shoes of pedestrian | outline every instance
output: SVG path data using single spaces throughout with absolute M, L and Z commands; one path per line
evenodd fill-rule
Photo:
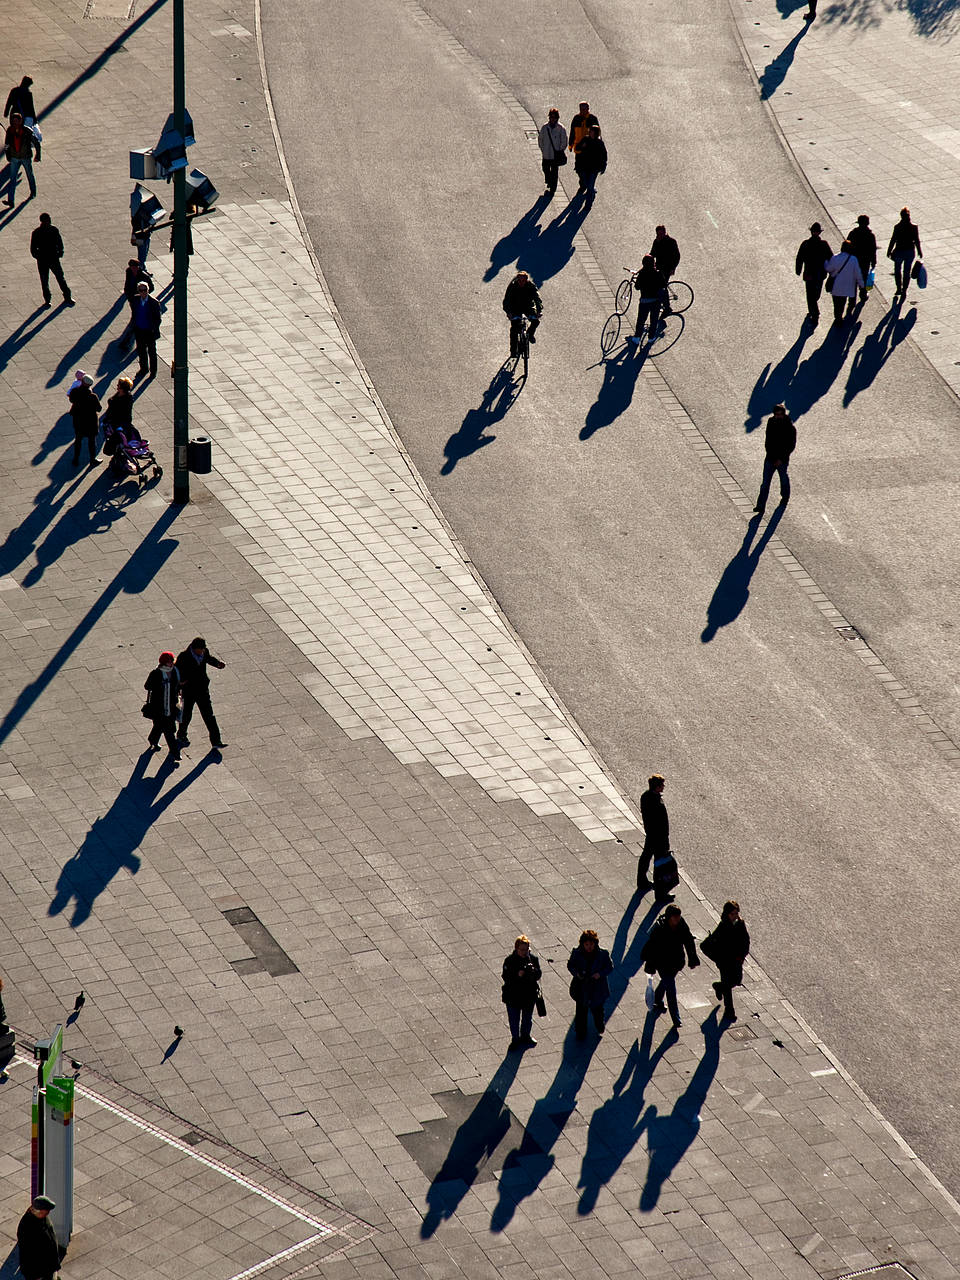
M 510 1041 L 509 1048 L 510 1051 L 515 1051 L 521 1048 L 521 1041 L 515 1038 Z
M 765 506 L 756 505 L 753 510 L 754 514 L 762 515 L 765 510 Z
M 148 749 L 152 752 L 158 752 L 160 749 L 159 743 L 148 743 Z
M 781 497 L 780 501 L 778 505 L 781 507 L 785 507 L 788 503 L 789 499 L 786 497 Z
M 655 1001 L 653 1006 L 654 1012 L 661 1013 L 666 1012 L 666 1008 L 665 1004 L 661 1001 Z
M 66 296 L 64 299 L 64 305 L 71 307 L 76 306 L 75 300 L 70 296 Z
M 90 461 L 89 466 L 91 468 L 98 466 L 102 464 L 102 459 L 98 458 L 95 458 Z
M 44 309 L 48 309 L 52 306 L 52 301 L 50 298 L 46 298 L 43 301 L 42 306 Z
M 215 750 L 219 750 L 224 749 L 229 745 L 224 742 L 219 741 L 211 743 L 211 749 Z
M 723 997 L 722 985 L 718 982 L 712 982 L 712 988 L 718 1001 L 720 1001 Z
M 723 1019 L 726 1022 L 735 1022 L 738 1020 L 735 1012 L 731 1009 L 724 1008 Z
M 528 336 L 528 341 L 532 344 L 536 344 L 536 338 L 534 334 L 530 333 Z
M 635 334 L 628 336 L 627 341 L 631 344 L 636 346 L 640 345 L 642 340 L 640 335 Z
M 682 1026 L 682 1022 L 679 1018 L 672 1021 L 672 1026 L 674 1030 L 679 1030 Z
M 537 1041 L 533 1037 L 528 1035 L 522 1039 L 521 1044 L 526 1047 L 534 1047 L 537 1045 Z

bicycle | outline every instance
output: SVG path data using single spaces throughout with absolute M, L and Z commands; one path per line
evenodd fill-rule
M 530 348 L 528 328 L 528 316 L 522 312 L 518 317 L 511 317 L 511 330 L 514 320 L 519 321 L 516 336 L 516 342 L 517 348 L 516 353 L 511 352 L 511 357 L 518 363 L 521 358 L 523 362 L 523 377 L 527 378 L 529 359 L 529 352 Z
M 681 280 L 671 279 L 666 287 L 667 302 L 665 313 L 679 314 L 686 311 L 694 301 L 694 291 L 690 285 Z M 623 315 L 629 308 L 633 294 L 636 271 L 626 267 L 622 268 L 628 273 L 617 288 L 615 296 L 616 311 Z

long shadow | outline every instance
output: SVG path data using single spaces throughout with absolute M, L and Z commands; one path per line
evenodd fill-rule
M 702 644 L 710 643 L 721 627 L 729 625 L 740 615 L 748 600 L 751 580 L 764 550 L 782 517 L 784 508 L 778 505 L 754 548 L 750 545 L 759 528 L 761 520 L 760 515 L 754 515 L 749 522 L 742 545 L 725 569 L 715 589 L 707 610 L 707 622 L 701 635 Z
M 497 242 L 490 254 L 490 263 L 483 277 L 484 282 L 489 282 L 495 278 L 502 269 L 517 261 L 526 247 L 539 236 L 539 226 L 540 216 L 550 204 L 549 198 L 544 194 L 537 198 L 533 204 L 522 216 L 511 230 Z
M 14 1277 L 21 1277 L 22 1280 L 22 1274 L 19 1270 L 19 1250 L 18 1246 L 15 1242 L 10 1251 L 0 1266 L 0 1280 L 14 1280 Z
M 657 1019 L 654 1011 L 648 1011 L 640 1040 L 634 1041 L 609 1099 L 596 1109 L 591 1117 L 578 1186 L 582 1188 L 578 1209 L 580 1216 L 593 1212 L 601 1188 L 608 1183 L 634 1147 L 645 1127 L 640 1118 L 644 1103 L 644 1092 L 666 1050 L 679 1041 L 679 1034 L 672 1026 L 653 1053 L 651 1049 Z
M 764 421 L 764 416 L 770 412 L 774 404 L 785 401 L 792 386 L 804 347 L 814 331 L 805 323 L 794 342 L 775 367 L 769 362 L 765 365 L 753 387 L 748 403 L 744 428 L 748 434 L 760 427 Z
M 451 435 L 444 447 L 445 461 L 439 474 L 446 476 L 450 474 L 459 462 L 496 440 L 496 436 L 488 433 L 490 427 L 505 417 L 516 400 L 524 383 L 513 380 L 514 361 L 509 358 L 494 375 L 478 407 L 467 412 L 459 429 Z
M 515 1051 L 507 1053 L 470 1115 L 458 1129 L 442 1166 L 433 1180 L 426 1196 L 428 1211 L 421 1224 L 420 1235 L 422 1239 L 429 1239 L 444 1220 L 451 1218 L 478 1175 L 482 1166 L 492 1155 L 509 1130 L 511 1119 L 505 1100 L 518 1071 L 523 1055 Z
M 73 345 L 61 358 L 53 373 L 46 383 L 47 389 L 56 386 L 79 362 L 81 357 L 95 345 L 121 311 L 126 302 L 123 298 L 117 298 L 99 320 L 95 322 L 75 341 Z
M 43 463 L 50 454 L 63 448 L 73 440 L 72 418 L 69 409 L 59 417 L 50 429 L 31 460 L 31 466 L 38 466 Z M 51 471 L 50 478 L 54 479 Z
M 596 1037 L 584 1042 L 577 1041 L 572 1023 L 565 1038 L 562 1058 L 548 1091 L 535 1102 L 520 1145 L 507 1155 L 500 1178 L 498 1202 L 492 1211 L 490 1229 L 497 1232 L 504 1230 L 510 1223 L 520 1203 L 534 1193 L 556 1162 L 552 1150 L 576 1108 L 577 1097 L 598 1043 Z M 614 969 L 610 979 L 611 994 L 606 1004 L 608 1021 L 641 966 L 640 953 L 660 906 L 654 903 L 648 910 L 628 945 L 629 931 L 643 896 L 636 891 L 628 904 L 617 930 L 611 950 Z
M 45 326 L 66 307 L 64 302 L 49 310 L 42 306 L 38 307 L 18 325 L 0 345 L 0 373 L 4 370 L 16 353 L 34 339 Z M 39 317 L 43 317 L 30 332 L 25 332 Z
M 22 587 L 29 589 L 41 580 L 46 569 L 53 565 L 68 548 L 95 535 L 107 532 L 116 521 L 125 517 L 124 509 L 136 499 L 137 491 L 127 486 L 114 487 L 108 468 L 104 467 L 96 484 L 90 487 L 73 506 L 64 511 L 56 523 L 36 549 L 36 562 L 23 578 Z
M 68 97 L 84 84 L 95 77 L 103 68 L 113 55 L 124 48 L 124 43 L 158 11 L 165 4 L 167 0 L 156 0 L 134 21 L 128 26 L 67 86 L 39 111 L 37 118 L 38 122 L 48 119 Z
M 70 924 L 71 928 L 78 928 L 90 917 L 96 900 L 108 887 L 120 870 L 125 869 L 135 876 L 142 862 L 135 854 L 151 826 L 173 801 L 181 794 L 211 765 L 221 759 L 216 752 L 204 757 L 168 791 L 161 794 L 164 784 L 174 771 L 168 756 L 154 777 L 145 777 L 145 770 L 153 754 L 145 751 L 137 761 L 130 778 L 105 815 L 96 819 L 79 849 L 63 867 L 58 878 L 55 894 L 48 908 L 48 916 L 56 916 L 74 904 Z
M 579 440 L 587 441 L 599 430 L 612 424 L 630 407 L 645 356 L 643 349 L 625 345 L 611 358 L 604 362 L 603 380 L 595 401 L 588 410 L 584 424 L 579 433 Z
M 15 207 L 11 209 L 5 205 L 0 206 L 0 232 L 6 228 L 28 208 L 33 204 L 32 200 L 28 201 L 21 197 Z M 1 180 L 0 190 L 8 191 L 8 179 L 5 175 Z M 18 183 L 18 197 L 21 189 L 20 183 Z M 25 180 L 21 178 L 21 183 Z
M 848 407 L 855 397 L 871 385 L 899 345 L 907 339 L 917 320 L 917 310 L 913 306 L 906 316 L 900 314 L 901 301 L 893 304 L 872 333 L 868 335 L 854 356 L 848 376 L 843 398 L 843 408 Z
M 782 18 L 787 18 L 801 9 L 805 8 L 805 0 L 777 0 L 777 10 Z
M 807 412 L 827 393 L 838 377 L 857 338 L 861 327 L 859 306 L 852 319 L 844 321 L 841 326 L 830 325 L 820 346 L 801 362 L 800 358 L 805 343 L 812 334 L 806 324 L 792 345 L 775 368 L 767 364 L 756 382 L 749 398 L 745 429 L 748 434 L 762 424 L 764 415 L 774 403 L 783 402 L 794 421 Z
M 0 744 L 9 736 L 121 593 L 138 594 L 143 591 L 179 544 L 175 539 L 165 539 L 163 535 L 176 519 L 181 509 L 172 505 L 165 509 L 137 549 L 105 588 L 98 599 L 34 680 L 25 686 L 0 723 Z
M 660 1115 L 655 1105 L 651 1104 L 640 1121 L 640 1129 L 646 1129 L 648 1148 L 650 1158 L 647 1177 L 640 1198 L 640 1210 L 647 1213 L 656 1206 L 664 1184 L 678 1166 L 697 1137 L 701 1122 L 701 1112 L 718 1068 L 720 1057 L 721 1028 L 717 1021 L 718 1011 L 714 1008 L 701 1026 L 705 1037 L 704 1053 L 683 1093 L 679 1096 L 669 1115 Z
M 489 283 L 502 269 L 513 263 L 518 270 L 526 270 L 539 285 L 559 273 L 574 255 L 573 241 L 588 212 L 583 196 L 577 193 L 568 203 L 544 228 L 540 227 L 540 218 L 549 203 L 541 196 L 523 216 L 513 229 L 496 244 L 491 252 L 491 262 L 483 278 Z
M 806 23 L 802 27 L 777 56 L 768 64 L 759 79 L 761 90 L 761 98 L 765 100 L 771 98 L 783 82 L 791 66 L 800 43 L 809 31 L 811 23 Z
M 63 454 L 57 460 L 49 473 L 49 483 L 34 497 L 32 509 L 25 519 L 9 531 L 0 549 L 0 576 L 8 575 L 29 556 L 42 532 L 58 514 L 84 480 L 85 471 L 74 471 L 67 456 Z M 72 476 L 72 483 L 64 487 Z M 67 444 L 66 437 L 61 443 Z

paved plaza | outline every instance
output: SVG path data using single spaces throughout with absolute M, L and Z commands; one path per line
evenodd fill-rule
M 197 226 L 191 271 L 191 424 L 214 439 L 214 474 L 193 480 L 190 507 L 169 506 L 171 472 L 144 486 L 71 467 L 65 389 L 81 365 L 105 399 L 124 363 L 127 147 L 150 145 L 167 111 L 169 14 L 162 4 L 17 0 L 18 42 L 0 47 L 0 75 L 11 85 L 29 67 L 47 114 L 39 199 L 0 219 L 0 474 L 5 503 L 0 551 L 0 969 L 21 1052 L 0 1087 L 0 1277 L 15 1275 L 12 1243 L 29 1188 L 30 1045 L 87 996 L 65 1039 L 78 1070 L 76 1230 L 63 1275 L 360 1278 L 637 1275 L 675 1280 L 827 1280 L 873 1271 L 882 1279 L 940 1280 L 960 1274 L 960 1209 L 765 975 L 763 928 L 756 928 L 736 1026 L 720 1028 L 708 964 L 680 979 L 681 1035 L 646 1013 L 640 949 L 656 913 L 633 892 L 640 820 L 489 595 L 412 468 L 339 322 L 284 182 L 261 89 L 255 14 L 249 3 L 188 4 L 188 60 L 198 163 L 223 193 L 216 213 Z M 141 685 L 161 649 L 179 650 L 199 631 L 228 667 L 213 673 L 213 700 L 229 748 L 208 753 L 199 722 L 179 770 L 144 750 Z M 578 1045 L 571 1031 L 565 958 L 588 921 L 615 959 L 607 1035 Z M 922 314 L 941 334 L 913 337 L 949 379 L 942 336 L 955 321 L 945 297 L 950 248 L 945 192 L 936 204 L 921 171 L 903 178 L 923 231 L 932 277 Z M 535 1024 L 536 1050 L 509 1055 L 500 988 L 501 961 L 522 929 L 542 959 L 548 1018 Z M 76 309 L 43 311 L 27 242 L 41 208 L 62 228 Z M 134 419 L 168 466 L 172 314 L 166 311 L 157 380 L 139 387 Z M 872 49 L 870 31 L 851 33 L 824 13 L 800 47 L 837 60 Z M 784 39 L 785 16 L 744 0 L 741 28 L 754 63 Z M 821 92 L 798 52 L 768 99 L 797 153 L 780 95 Z M 865 52 L 858 92 L 876 106 L 879 179 L 885 132 L 879 53 Z M 878 233 L 890 212 L 866 185 L 822 200 L 841 223 L 873 197 Z M 686 881 L 677 896 L 698 939 L 713 927 L 717 909 Z M 162 295 L 172 275 L 164 236 L 155 237 L 151 267 Z M 823 148 L 844 155 L 821 98 Z M 938 117 L 940 90 L 910 120 Z M 91 140 L 91 120 L 115 122 Z

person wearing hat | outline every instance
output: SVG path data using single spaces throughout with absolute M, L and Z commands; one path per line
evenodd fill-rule
M 805 287 L 808 313 L 807 318 L 814 327 L 818 325 L 820 317 L 819 302 L 827 272 L 825 264 L 833 255 L 832 249 L 822 237 L 822 228 L 819 222 L 814 222 L 810 228 L 811 236 L 801 243 L 796 258 L 796 274 L 803 277 Z
M 99 429 L 99 418 L 101 410 L 101 402 L 92 389 L 93 378 L 88 374 L 81 374 L 79 385 L 69 391 L 70 409 L 74 430 L 74 446 L 72 464 L 75 468 L 78 464 L 83 440 L 87 440 L 90 458 L 90 468 L 98 465 L 96 437 Z
M 145 716 L 154 722 L 148 737 L 149 750 L 158 751 L 161 734 L 165 738 L 173 763 L 180 762 L 180 748 L 176 739 L 176 716 L 181 682 L 172 651 L 165 651 L 160 654 L 157 667 L 150 672 L 144 684 L 147 695 L 147 701 L 143 710 Z
M 139 359 L 139 370 L 138 377 L 148 373 L 148 360 L 150 377 L 155 377 L 157 373 L 157 354 L 156 345 L 161 323 L 161 309 L 156 299 L 150 296 L 150 286 L 146 280 L 140 280 L 136 287 L 136 296 L 131 306 L 133 334 Z
M 60 1250 L 53 1227 L 49 1220 L 49 1214 L 56 1206 L 55 1201 L 44 1195 L 39 1195 L 34 1198 L 18 1224 L 17 1233 L 20 1273 L 27 1280 L 51 1280 L 58 1272 L 61 1259 Z
M 25 126 L 23 115 L 19 112 L 12 112 L 11 122 L 5 133 L 4 149 L 9 165 L 9 190 L 7 200 L 8 206 L 12 208 L 15 202 L 15 193 L 20 167 L 24 168 L 27 176 L 31 199 L 37 196 L 37 187 L 33 169 L 33 158 L 35 153 L 38 164 L 40 159 L 40 145 L 33 131 Z

